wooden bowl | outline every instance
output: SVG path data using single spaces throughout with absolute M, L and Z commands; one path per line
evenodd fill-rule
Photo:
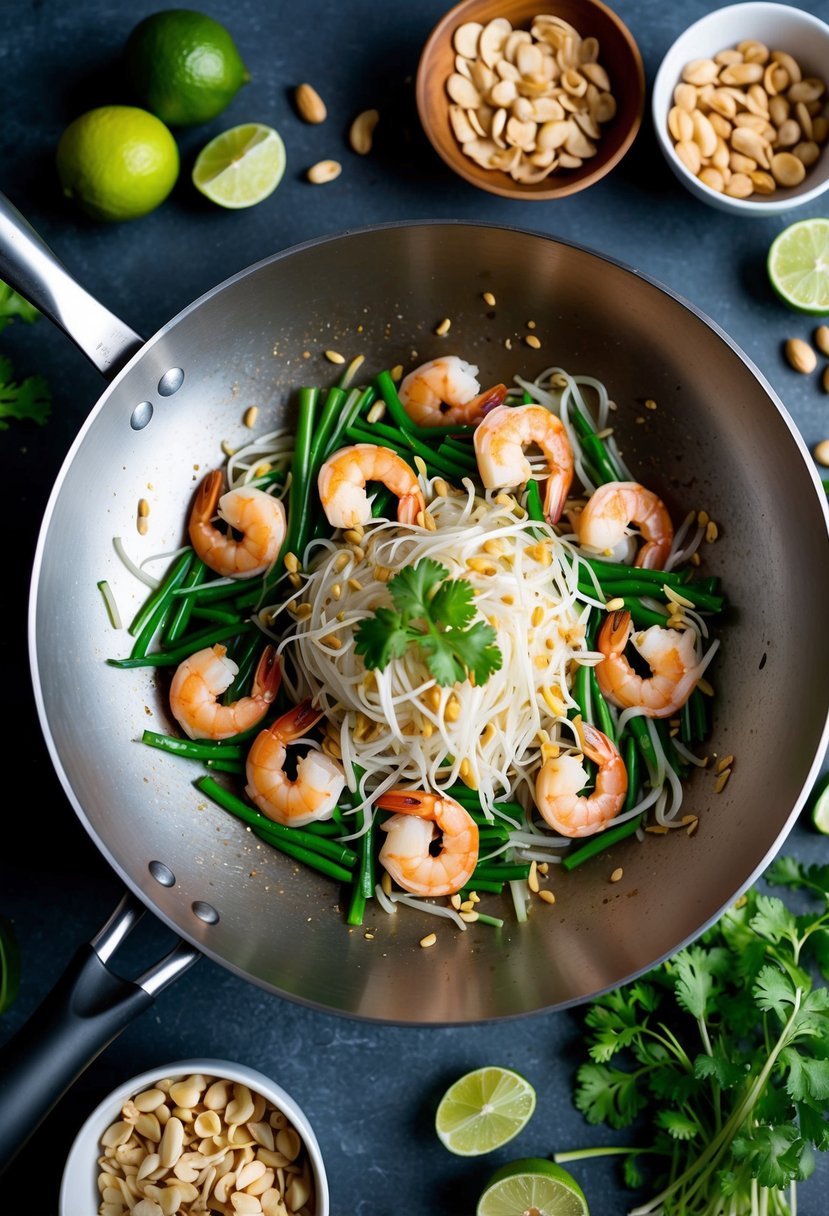
M 527 200 L 560 198 L 581 191 L 602 178 L 618 163 L 630 147 L 640 127 L 645 99 L 645 78 L 641 55 L 633 36 L 617 15 L 598 0 L 464 0 L 446 13 L 432 31 L 421 53 L 416 80 L 416 101 L 423 129 L 438 154 L 457 174 L 475 186 L 504 197 Z M 514 29 L 529 29 L 538 14 L 551 14 L 571 24 L 583 38 L 596 37 L 599 45 L 598 61 L 606 70 L 617 109 L 613 118 L 601 125 L 601 136 L 595 141 L 596 153 L 576 168 L 557 168 L 539 182 L 518 182 L 506 171 L 477 164 L 464 150 L 450 123 L 451 100 L 446 88 L 448 78 L 455 70 L 456 51 L 453 42 L 455 31 L 466 22 L 478 22 L 484 26 L 496 18 L 506 18 Z

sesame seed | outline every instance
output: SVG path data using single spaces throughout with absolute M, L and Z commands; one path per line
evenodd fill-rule
M 434 932 L 427 935 L 420 940 L 420 946 L 425 949 L 434 946 L 437 940 L 436 934 Z
M 533 320 L 528 320 L 526 323 L 526 327 L 531 330 L 534 330 L 536 327 L 536 322 Z
M 539 898 L 546 903 L 552 905 L 556 903 L 556 896 L 552 891 L 545 889 L 538 892 Z
M 618 867 L 613 870 L 610 876 L 610 882 L 615 883 L 621 880 L 624 872 L 622 867 Z
M 496 299 L 492 292 L 487 291 L 482 294 L 482 298 L 486 304 L 491 307 L 496 304 Z
M 243 424 L 248 428 L 252 428 L 255 424 L 258 413 L 258 406 L 250 406 L 245 412 L 243 419 Z
M 624 608 L 625 602 L 622 597 L 614 597 L 606 602 L 605 609 L 608 612 L 615 612 Z
M 403 373 L 403 367 L 401 364 L 397 364 L 391 369 L 390 374 L 393 381 L 395 382 L 399 381 L 402 377 Z
M 374 934 L 370 930 L 366 930 L 364 934 L 364 938 L 369 941 L 374 940 Z
M 534 349 L 540 349 L 541 343 L 538 337 L 532 333 L 525 336 L 524 342 L 530 347 Z
M 451 327 L 451 320 L 448 318 L 444 318 L 438 325 L 434 331 L 437 336 L 445 336 Z

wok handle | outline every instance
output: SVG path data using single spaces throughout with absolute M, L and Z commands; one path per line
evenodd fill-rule
M 111 918 L 91 943 L 81 946 L 59 981 L 27 1023 L 0 1051 L 0 1173 L 4 1171 L 40 1124 L 89 1064 L 107 1047 L 132 1020 L 153 1004 L 155 994 L 188 968 L 201 954 L 181 941 L 167 956 L 136 981 L 126 980 L 107 968 L 107 960 L 143 914 L 145 908 L 127 894 Z
M 111 313 L 75 281 L 41 238 L 6 196 L 0 193 L 0 278 L 52 320 L 73 340 L 107 379 L 113 378 L 144 343 L 133 330 Z

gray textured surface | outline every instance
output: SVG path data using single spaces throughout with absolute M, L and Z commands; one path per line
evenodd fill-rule
M 781 345 L 789 335 L 809 336 L 812 323 L 785 310 L 770 293 L 764 268 L 767 245 L 792 216 L 746 221 L 703 206 L 683 192 L 660 159 L 647 116 L 632 152 L 612 174 L 585 194 L 555 203 L 516 204 L 477 192 L 451 176 L 419 134 L 411 86 L 420 47 L 445 6 L 434 3 L 266 3 L 262 0 L 204 6 L 231 27 L 254 79 L 225 114 L 207 126 L 180 133 L 183 175 L 171 199 L 155 214 L 129 225 L 101 229 L 76 216 L 60 199 L 53 173 L 54 146 L 66 122 L 90 105 L 122 99 L 114 61 L 133 22 L 159 5 L 79 0 L 77 4 L 0 2 L 0 97 L 3 187 L 81 282 L 134 327 L 147 335 L 202 291 L 261 256 L 315 235 L 382 220 L 446 217 L 492 220 L 547 231 L 619 257 L 678 291 L 720 323 L 766 375 L 791 411 L 809 447 L 829 433 L 829 409 L 817 377 L 797 377 L 782 360 Z M 358 1024 L 278 1001 L 203 960 L 97 1060 L 57 1108 L 0 1185 L 0 1215 L 55 1213 L 61 1162 L 76 1127 L 98 1099 L 127 1074 L 196 1053 L 235 1058 L 265 1070 L 294 1094 L 315 1125 L 329 1167 L 334 1213 L 460 1216 L 469 1212 L 490 1169 L 517 1155 L 546 1155 L 558 1148 L 603 1140 L 570 1106 L 570 1081 L 578 1056 L 579 1012 L 462 1029 L 419 1030 Z M 67 340 L 43 321 L 30 329 L 15 325 L 1 340 L 21 372 L 42 371 L 55 388 L 54 416 L 43 431 L 14 426 L 0 436 L 11 563 L 3 646 L 10 758 L 23 749 L 24 795 L 6 798 L 0 868 L 0 912 L 15 919 L 23 951 L 22 991 L 16 1004 L 0 1021 L 3 1040 L 28 1017 L 80 942 L 94 933 L 119 898 L 119 886 L 70 813 L 40 742 L 23 645 L 26 578 L 43 507 L 64 454 L 102 388 L 99 378 Z M 436 1142 L 432 1129 L 434 1105 L 445 1084 L 467 1068 L 494 1061 L 508 1064 L 527 1074 L 539 1091 L 539 1110 L 519 1140 L 482 1162 L 454 1159 Z M 187 179 L 194 155 L 212 133 L 247 119 L 277 125 L 289 150 L 287 175 L 275 195 L 249 212 L 220 213 L 194 194 Z M 682 29 L 714 4 L 621 0 L 615 7 L 640 43 L 649 84 L 665 49 Z M 593 1216 L 622 1216 L 628 1205 L 611 1165 L 574 1166 L 588 1193 Z M 370 105 L 383 113 L 374 154 L 358 159 L 345 144 L 350 117 Z M 290 92 L 303 79 L 317 84 L 330 109 L 323 127 L 304 126 L 292 111 Z M 824 1213 L 829 1162 L 822 1161 L 798 1203 L 801 1216 Z M 125 955 L 135 966 L 169 943 L 164 930 L 149 921 Z M 803 858 L 829 861 L 829 845 L 803 825 L 796 828 L 787 847 Z M 306 166 L 329 155 L 344 161 L 339 181 L 316 189 L 302 180 Z M 829 2 L 803 6 L 829 20 Z M 816 203 L 796 214 L 827 214 L 827 204 Z

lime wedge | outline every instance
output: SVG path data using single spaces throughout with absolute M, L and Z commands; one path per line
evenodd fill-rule
M 829 773 L 825 773 L 818 782 L 811 796 L 811 817 L 814 827 L 823 834 L 829 835 Z
M 487 1066 L 467 1073 L 454 1082 L 443 1095 L 436 1112 L 435 1127 L 439 1140 L 453 1153 L 460 1156 L 477 1156 L 491 1151 L 508 1142 L 524 1128 L 535 1110 L 536 1092 L 526 1079 L 513 1071 L 499 1066 Z
M 590 1216 L 585 1195 L 573 1177 L 561 1167 L 545 1159 L 525 1158 L 505 1165 L 492 1176 L 478 1202 L 475 1216 L 525 1216 L 529 1213 L 535 1213 L 539 1216 Z
M 829 315 L 829 218 L 811 218 L 795 222 L 779 233 L 770 246 L 767 259 L 767 273 L 772 286 L 778 297 L 794 310 L 812 315 Z
M 195 162 L 192 173 L 192 180 L 197 189 L 214 203 L 229 209 L 238 209 L 255 205 L 267 197 L 276 189 L 284 174 L 286 159 L 284 143 L 276 130 L 263 124 L 249 123 L 231 128 L 219 134 L 202 149 Z

